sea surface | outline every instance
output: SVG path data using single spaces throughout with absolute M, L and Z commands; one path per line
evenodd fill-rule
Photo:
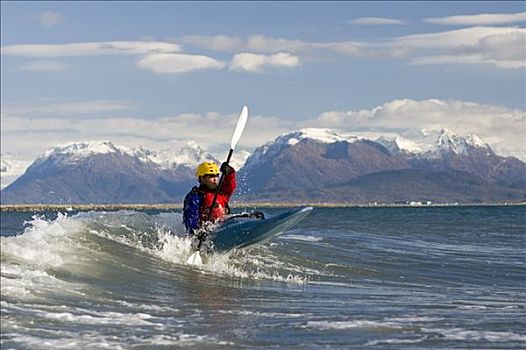
M 382 349 L 526 349 L 526 206 L 485 207 L 366 208 L 315 208 L 311 214 L 289 232 L 266 243 L 225 255 L 212 257 L 203 266 L 188 266 L 185 261 L 190 254 L 190 241 L 180 237 L 183 233 L 180 211 L 52 212 L 1 212 L 1 349 Z M 273 208 L 265 211 L 277 214 L 287 208 Z

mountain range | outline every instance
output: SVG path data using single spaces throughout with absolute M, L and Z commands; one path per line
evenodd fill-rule
M 488 145 L 475 135 L 461 137 L 444 128 L 433 146 L 424 149 L 409 141 L 400 139 L 388 140 L 381 138 L 375 141 L 352 136 L 343 136 L 327 129 L 305 129 L 280 136 L 275 140 L 256 149 L 241 170 L 240 176 L 246 185 L 246 198 L 290 201 L 301 200 L 362 203 L 379 202 L 388 203 L 418 201 L 476 203 L 502 201 L 520 201 L 526 199 L 526 164 L 514 157 L 501 157 L 495 154 Z
M 91 141 L 55 146 L 33 162 L 22 176 L 2 191 L 2 203 L 31 204 L 36 203 L 57 204 L 162 203 L 170 202 L 183 196 L 188 187 L 194 184 L 194 164 L 207 160 L 216 160 L 207 152 L 194 143 L 190 143 L 176 151 L 159 153 L 142 148 L 132 150 L 122 146 L 117 146 L 109 141 Z
M 503 157 L 494 153 L 488 144 L 475 135 L 459 136 L 444 128 L 432 145 L 423 146 L 402 138 L 389 139 L 382 137 L 375 140 L 341 134 L 329 129 L 317 129 L 311 128 L 287 133 L 255 149 L 238 172 L 238 187 L 235 200 L 251 202 L 258 201 L 296 203 L 307 202 L 364 204 L 373 202 L 394 203 L 417 201 L 448 203 L 520 202 L 526 200 L 526 163 L 514 157 Z M 189 143 L 181 149 L 161 152 L 150 151 L 143 148 L 131 149 L 115 145 L 109 141 L 91 141 L 56 146 L 41 156 L 14 182 L 2 191 L 2 203 L 31 204 L 35 203 L 52 204 L 160 203 L 181 202 L 184 195 L 196 182 L 194 171 L 196 165 L 203 160 L 218 161 L 195 143 Z

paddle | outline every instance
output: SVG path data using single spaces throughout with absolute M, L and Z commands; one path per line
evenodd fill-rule
M 248 110 L 247 106 L 244 106 L 240 115 L 234 132 L 231 141 L 230 149 L 225 164 L 229 164 L 232 155 L 236 145 L 240 138 L 244 130 L 247 121 L 248 115 Z M 202 264 L 202 260 L 199 250 L 204 239 L 204 235 L 199 237 L 198 236 L 199 241 L 197 249 L 187 260 L 187 264 L 198 265 Z M 215 191 L 212 203 L 209 209 L 209 217 L 215 204 L 221 187 L 223 183 L 225 178 L 224 173 L 222 173 L 217 187 Z

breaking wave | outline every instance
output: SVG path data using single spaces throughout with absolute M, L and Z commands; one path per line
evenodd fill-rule
M 134 273 L 149 273 L 152 279 L 173 275 L 199 272 L 218 277 L 237 278 L 257 280 L 261 279 L 300 284 L 305 283 L 308 278 L 299 266 L 284 262 L 265 245 L 245 251 L 238 251 L 221 255 L 212 255 L 199 267 L 187 266 L 186 261 L 192 252 L 190 239 L 185 237 L 180 213 L 163 213 L 151 215 L 145 213 L 129 211 L 97 212 L 82 213 L 72 216 L 61 214 L 54 220 L 48 220 L 42 216 L 34 216 L 23 233 L 17 236 L 1 238 L 2 261 L 1 282 L 2 295 L 9 296 L 32 295 L 37 298 L 39 294 L 56 293 L 58 288 L 63 293 L 75 295 L 81 292 L 86 283 L 102 285 L 116 276 L 124 276 Z

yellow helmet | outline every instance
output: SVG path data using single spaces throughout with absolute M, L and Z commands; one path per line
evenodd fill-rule
M 196 170 L 196 176 L 199 177 L 206 175 L 219 175 L 220 171 L 218 166 L 215 163 L 211 162 L 201 162 L 203 163 L 199 164 Z

